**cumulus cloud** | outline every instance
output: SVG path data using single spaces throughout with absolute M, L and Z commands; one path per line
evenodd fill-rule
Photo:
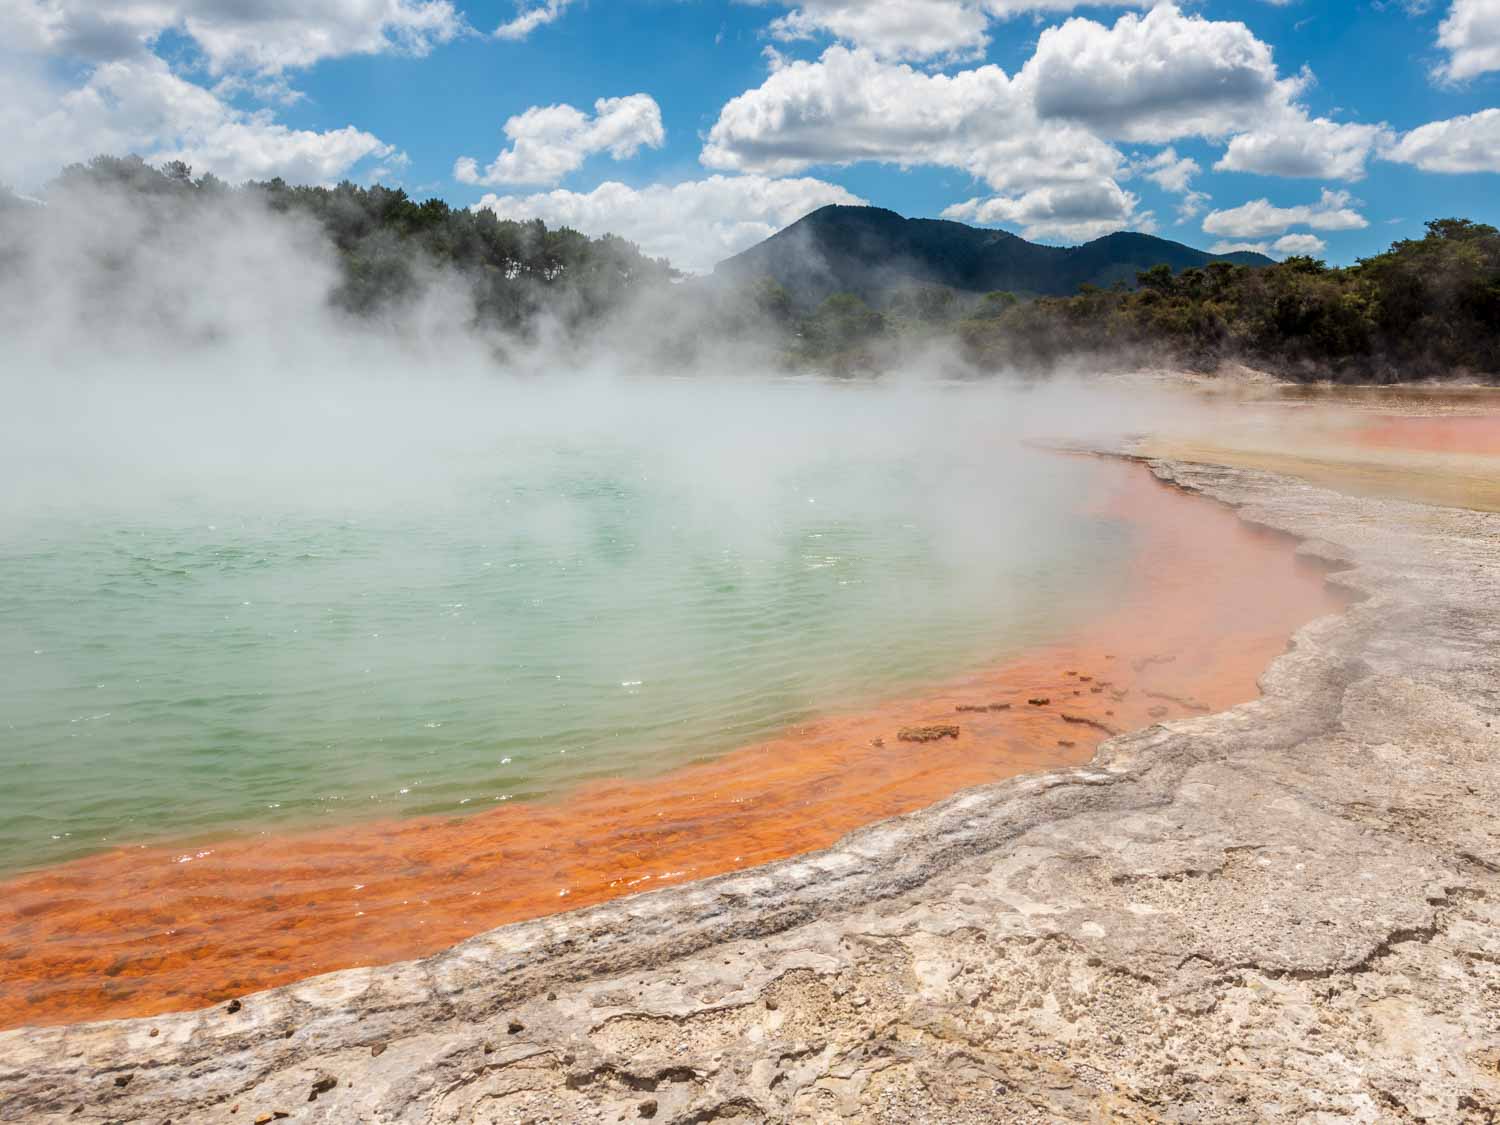
M 1500 69 L 1500 0 L 1454 0 L 1439 28 L 1438 45 L 1448 52 L 1448 59 L 1435 70 L 1436 76 L 1445 81 L 1460 81 Z
M 777 0 L 744 0 L 749 3 L 791 7 L 790 11 L 772 21 L 768 29 L 773 37 L 783 40 L 807 39 L 825 35 L 842 42 L 868 50 L 882 58 L 898 60 L 957 59 L 977 57 L 989 43 L 988 27 L 991 21 L 1027 13 L 1066 12 L 1089 6 L 1148 7 L 1156 0 L 803 0 L 795 5 Z
M 984 0 L 983 5 L 986 11 L 1002 19 L 1030 13 L 1061 13 L 1074 11 L 1081 8 L 1107 7 L 1112 8 L 1149 8 L 1161 0 Z
M 1386 160 L 1414 165 L 1422 171 L 1444 173 L 1500 172 L 1500 109 L 1490 108 L 1468 115 L 1432 122 L 1414 129 L 1400 137 L 1382 154 Z
M 870 160 L 902 164 L 953 163 L 979 173 L 982 160 L 974 151 L 977 143 L 1012 135 L 1010 120 L 1025 109 L 1004 71 L 992 64 L 951 74 L 931 74 L 882 61 L 872 51 L 833 46 L 816 61 L 797 61 L 778 66 L 761 86 L 734 97 L 722 109 L 702 153 L 703 164 L 713 168 L 785 174 L 821 164 L 844 164 Z
M 1126 12 L 1110 24 L 1078 17 L 1042 31 L 1033 54 L 1013 77 L 993 63 L 937 74 L 898 60 L 896 40 L 874 47 L 833 45 L 814 60 L 787 61 L 776 54 L 765 81 L 725 103 L 700 156 L 708 168 L 779 175 L 863 162 L 954 167 L 985 183 L 996 195 L 955 205 L 971 219 L 1019 224 L 1032 233 L 1088 235 L 1148 221 L 1136 197 L 1119 184 L 1133 175 L 1180 197 L 1179 216 L 1194 217 L 1209 198 L 1191 187 L 1202 166 L 1171 148 L 1127 161 L 1114 141 L 1166 143 L 1183 137 L 1232 138 L 1223 167 L 1355 179 L 1384 135 L 1380 126 L 1346 125 L 1309 117 L 1296 100 L 1310 76 L 1280 77 L 1270 47 L 1241 22 L 1204 19 L 1165 2 L 1144 13 Z M 820 18 L 817 27 L 853 40 L 853 23 L 837 32 L 835 15 L 874 18 L 873 7 L 831 1 L 802 5 L 786 20 Z M 1024 10 L 1075 9 L 1074 3 L 1044 4 L 981 4 L 991 18 Z M 1275 135 L 1268 122 L 1288 122 L 1288 136 Z M 1094 212 L 1073 214 L 1086 199 Z
M 945 208 L 942 217 L 988 224 L 1018 225 L 1026 238 L 1084 241 L 1127 228 L 1150 233 L 1156 229 L 1151 212 L 1137 213 L 1138 198 L 1112 182 L 1038 188 L 1017 196 L 974 199 Z
M 1136 141 L 1167 141 L 1190 135 L 1218 136 L 1250 127 L 1271 108 L 1283 105 L 1301 88 L 1299 79 L 1279 79 L 1270 47 L 1242 23 L 1187 15 L 1169 3 L 1141 15 L 1126 13 L 1112 27 L 1078 17 L 1046 30 L 1016 79 L 1029 93 L 1040 119 L 1063 119 L 1085 125 L 1100 136 Z
M 454 164 L 454 177 L 462 183 L 495 186 L 514 184 L 555 184 L 595 153 L 608 152 L 616 161 L 632 157 L 642 146 L 661 147 L 665 138 L 659 105 L 649 95 L 638 93 L 623 97 L 597 99 L 592 117 L 570 105 L 535 106 L 507 120 L 503 132 L 513 143 L 481 172 L 475 159 L 461 156 Z
M 79 88 L 59 90 L 39 78 L 13 72 L 0 80 L 0 178 L 31 187 L 41 183 L 65 163 L 104 153 L 137 152 L 154 161 L 180 159 L 230 180 L 279 176 L 302 182 L 326 182 L 338 179 L 365 158 L 400 161 L 404 155 L 376 136 L 351 126 L 324 132 L 291 129 L 272 120 L 268 113 L 247 113 L 226 104 L 210 90 L 180 78 L 159 57 L 148 55 L 138 59 L 121 59 L 98 65 Z
M 1148 156 L 1137 154 L 1132 157 L 1127 170 L 1130 175 L 1138 175 L 1165 191 L 1181 196 L 1175 207 L 1178 223 L 1186 222 L 1196 217 L 1211 197 L 1207 193 L 1192 189 L 1191 180 L 1203 171 L 1197 161 L 1189 157 L 1180 156 L 1174 147 L 1169 146 L 1155 154 Z
M 1326 242 L 1315 235 L 1304 233 L 1286 235 L 1276 240 L 1272 245 L 1273 252 L 1280 255 L 1314 255 L 1322 253 L 1326 248 Z
M 1194 218 L 1201 213 L 1204 207 L 1212 198 L 1209 194 L 1201 191 L 1191 190 L 1184 194 L 1178 202 L 1176 209 L 1178 223 L 1186 222 Z
M 387 172 L 400 170 L 406 156 L 373 134 L 351 125 L 324 131 L 292 129 L 276 121 L 270 110 L 246 111 L 229 99 L 290 103 L 298 98 L 287 73 L 333 57 L 393 52 L 421 55 L 469 30 L 452 0 L 0 0 L 0 43 L 8 53 L 0 70 L 0 175 L 30 187 L 41 184 L 63 164 L 102 153 L 134 152 L 153 160 L 181 159 L 231 180 L 279 176 L 303 182 L 330 182 L 364 161 L 379 161 Z M 184 65 L 171 66 L 160 47 L 168 35 L 172 57 Z
M 174 31 L 190 39 L 202 54 L 209 72 L 216 75 L 240 68 L 268 73 L 306 66 L 327 58 L 397 51 L 421 54 L 461 33 L 467 25 L 450 0 L 110 0 L 8 0 L 0 17 L 0 31 L 11 48 L 102 62 L 142 56 L 163 32 Z
M 522 220 L 540 217 L 553 226 L 568 226 L 592 236 L 614 233 L 638 243 L 648 255 L 668 257 L 679 269 L 706 271 L 719 261 L 750 247 L 813 210 L 830 203 L 862 204 L 866 201 L 839 186 L 811 178 L 776 179 L 758 175 L 727 176 L 714 175 L 704 179 L 637 189 L 618 182 L 606 182 L 588 193 L 560 190 L 523 196 L 486 194 L 474 208 L 492 210 L 500 217 Z
M 821 164 L 870 160 L 961 167 L 999 187 L 1004 177 L 991 147 L 1000 141 L 1048 151 L 1074 165 L 1063 153 L 1079 149 L 1095 176 L 1101 155 L 1112 166 L 1120 157 L 1107 142 L 1113 139 L 1163 142 L 1186 136 L 1221 136 L 1250 129 L 1272 114 L 1283 117 L 1304 80 L 1278 78 L 1271 50 L 1243 24 L 1190 16 L 1168 3 L 1141 15 L 1126 13 L 1111 26 L 1078 17 L 1043 31 L 1034 53 L 1013 79 L 997 65 L 984 65 L 950 74 L 923 72 L 865 47 L 831 46 L 816 61 L 777 62 L 763 84 L 728 101 L 711 131 L 702 157 L 709 167 L 787 172 Z M 1047 143 L 1052 135 L 1065 137 L 1067 144 Z
M 1314 256 L 1326 250 L 1326 243 L 1313 234 L 1287 234 L 1273 242 L 1263 241 L 1253 242 L 1220 240 L 1210 247 L 1210 253 L 1221 254 L 1248 252 L 1258 253 L 1271 257 L 1285 257 L 1293 255 L 1303 255 Z
M 1277 206 L 1264 198 L 1248 202 L 1235 208 L 1210 212 L 1203 220 L 1202 228 L 1205 232 L 1237 239 L 1252 239 L 1285 232 L 1295 225 L 1330 231 L 1361 229 L 1368 226 L 1368 221 L 1351 206 L 1354 202 L 1347 191 L 1335 192 L 1324 189 L 1317 203 L 1284 207 Z
M 1150 157 L 1137 156 L 1130 162 L 1130 171 L 1156 184 L 1164 190 L 1177 194 L 1190 193 L 1190 180 L 1201 172 L 1201 166 L 1192 158 L 1179 156 L 1174 147 L 1168 147 Z
M 1237 171 L 1292 178 L 1359 180 L 1364 176 L 1366 162 L 1372 152 L 1389 140 L 1391 134 L 1387 126 L 1335 122 L 1325 118 L 1313 118 L 1294 108 L 1271 124 L 1231 138 L 1224 155 L 1215 165 L 1215 170 Z
M 499 25 L 494 32 L 495 37 L 506 40 L 523 40 L 539 27 L 553 23 L 560 18 L 572 0 L 544 0 L 544 2 L 527 6 L 522 6 L 515 17 Z
M 955 167 L 981 179 L 998 191 L 1027 190 L 1044 185 L 1109 180 L 1123 160 L 1115 149 L 1084 130 L 1070 127 L 1042 128 L 1004 71 L 990 64 L 949 75 L 925 73 L 906 64 L 885 63 L 869 51 L 834 46 L 813 62 L 797 61 L 778 67 L 762 85 L 727 102 L 711 131 L 701 157 L 707 167 L 785 175 L 819 165 L 846 165 L 863 161 Z
M 1209 246 L 1209 252 L 1215 254 L 1227 254 L 1249 252 L 1270 255 L 1270 246 L 1268 242 L 1255 242 L 1220 240 Z
M 982 51 L 988 40 L 988 18 L 980 4 L 967 0 L 808 0 L 770 23 L 770 33 L 781 40 L 807 39 L 825 33 L 885 58 L 912 59 L 970 57 Z

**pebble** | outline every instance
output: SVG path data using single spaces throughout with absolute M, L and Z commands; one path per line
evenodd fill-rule
M 329 1075 L 322 1075 L 313 1082 L 308 1099 L 309 1102 L 316 1101 L 319 1095 L 335 1088 L 338 1084 L 337 1078 Z

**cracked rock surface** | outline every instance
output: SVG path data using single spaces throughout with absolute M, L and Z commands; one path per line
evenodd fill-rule
M 0 1034 L 0 1118 L 8 1121 L 631 1122 L 1496 1121 L 1500 1105 L 1500 515 L 1341 495 L 1274 474 L 1151 461 L 1159 478 L 1235 506 L 1246 519 L 1299 536 L 1300 550 L 1341 567 L 1330 578 L 1364 597 L 1344 614 L 1309 624 L 1262 678 L 1263 698 L 1223 713 L 1155 726 L 1107 741 L 1090 767 L 1012 779 L 857 832 L 826 852 L 486 933 L 425 961 L 339 972 L 196 1013 Z

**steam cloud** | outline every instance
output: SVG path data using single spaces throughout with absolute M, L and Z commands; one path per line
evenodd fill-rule
M 1141 427 L 1156 406 L 1135 395 L 1107 403 L 1097 390 L 1085 401 L 1066 378 L 1039 386 L 1004 377 L 966 384 L 961 407 L 951 395 L 966 369 L 944 346 L 926 346 L 882 378 L 883 390 L 856 396 L 803 376 L 799 393 L 762 394 L 770 379 L 785 385 L 789 377 L 771 369 L 772 337 L 722 342 L 691 320 L 697 307 L 658 289 L 641 296 L 583 339 L 546 320 L 523 340 L 479 325 L 465 279 L 422 265 L 413 297 L 370 318 L 344 313 L 332 299 L 340 277 L 337 253 L 320 227 L 299 215 L 273 212 L 253 193 L 228 193 L 186 209 L 145 193 L 75 184 L 64 205 L 13 206 L 0 213 L 0 323 L 10 355 L 0 379 L 0 465 L 15 484 L 0 506 L 12 518 L 53 505 L 158 501 L 188 491 L 305 505 L 315 497 L 435 497 L 452 479 L 455 459 L 495 455 L 541 432 L 578 442 L 614 440 L 627 433 L 667 471 L 717 492 L 710 502 L 727 512 L 768 477 L 785 476 L 828 452 L 882 448 L 947 464 L 957 444 L 992 450 L 1001 436 L 1077 436 Z M 951 480 L 933 486 L 958 497 Z

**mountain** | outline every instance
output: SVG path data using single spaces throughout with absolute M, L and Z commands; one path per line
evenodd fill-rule
M 1219 261 L 1252 266 L 1272 265 L 1272 260 L 1257 253 L 1210 254 L 1179 243 L 1139 233 L 1118 232 L 1073 248 L 1034 244 L 1006 231 L 975 228 L 953 221 L 907 218 L 881 208 L 831 204 L 813 212 L 755 246 L 717 265 L 714 276 L 728 280 L 752 280 L 768 276 L 782 285 L 799 305 L 814 305 L 833 293 L 850 292 L 878 306 L 890 292 L 916 284 L 931 284 L 974 293 L 1007 290 L 1020 296 L 1073 294 L 1084 283 L 1107 287 L 1120 280 L 1133 284 L 1137 272 L 1165 262 L 1175 271 Z

